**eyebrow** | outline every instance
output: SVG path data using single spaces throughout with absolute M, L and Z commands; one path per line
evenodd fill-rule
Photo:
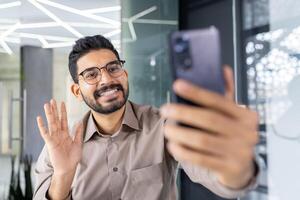
M 91 69 L 98 68 L 97 66 L 92 66 L 88 68 L 87 68 L 78 74 L 78 75 L 82 75 L 83 72 L 93 70 Z M 114 60 L 107 63 L 100 68 L 107 66 L 109 64 L 119 61 L 118 59 L 116 60 Z

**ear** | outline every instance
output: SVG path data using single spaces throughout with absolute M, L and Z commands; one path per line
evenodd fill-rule
M 71 85 L 71 91 L 76 98 L 81 101 L 83 100 L 81 92 L 79 85 L 80 84 L 74 83 Z
M 128 73 L 126 69 L 124 71 L 127 78 L 128 78 Z

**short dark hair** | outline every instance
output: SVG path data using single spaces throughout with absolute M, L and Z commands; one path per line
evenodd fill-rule
M 74 82 L 78 84 L 77 69 L 77 63 L 78 59 L 93 50 L 106 49 L 111 50 L 116 56 L 119 61 L 120 59 L 119 54 L 110 41 L 106 38 L 101 35 L 96 35 L 94 36 L 88 36 L 80 39 L 76 41 L 75 45 L 73 46 L 72 50 L 69 55 L 69 71 L 71 75 Z

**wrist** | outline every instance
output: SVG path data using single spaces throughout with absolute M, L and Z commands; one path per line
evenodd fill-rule
M 74 169 L 75 170 L 63 171 L 55 171 L 55 169 L 51 179 L 50 187 L 48 191 L 48 196 L 49 194 L 50 199 L 56 200 L 57 199 L 63 200 L 68 198 L 70 194 L 72 184 L 75 174 L 76 170 Z
M 52 177 L 61 178 L 66 178 L 72 176 L 74 176 L 76 171 L 76 168 L 68 170 L 56 170 L 54 169 Z
M 62 169 L 56 168 L 58 167 L 53 167 L 53 176 L 54 176 L 62 178 L 74 175 L 76 171 L 77 165 L 75 166 Z
M 227 187 L 231 189 L 237 190 L 242 189 L 248 186 L 255 175 L 256 171 L 256 166 L 255 162 L 251 162 L 251 163 L 244 171 L 239 174 L 241 175 L 232 176 L 228 178 L 223 178 L 219 179 L 220 183 Z

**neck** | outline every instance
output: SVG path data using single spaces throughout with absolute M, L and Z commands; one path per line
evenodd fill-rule
M 102 134 L 111 135 L 112 135 L 117 132 L 120 128 L 125 110 L 125 104 L 122 108 L 112 113 L 108 114 L 104 114 L 98 113 L 92 110 L 92 114 L 96 123 L 96 125 L 99 131 L 101 131 Z

